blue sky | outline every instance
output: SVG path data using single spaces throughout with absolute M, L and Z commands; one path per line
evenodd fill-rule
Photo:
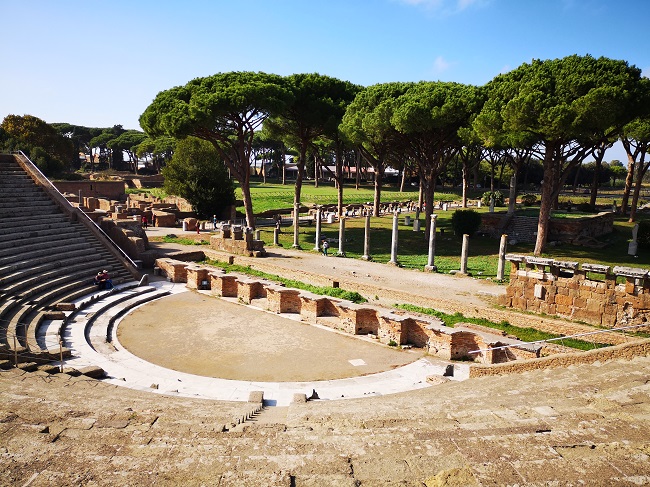
M 647 34 L 650 0 L 191 0 L 175 1 L 153 0 L 0 0 L 0 12 L 3 46 L 0 50 L 0 120 L 8 114 L 31 114 L 50 122 L 68 122 L 80 125 L 105 127 L 118 124 L 139 130 L 138 117 L 159 91 L 183 84 L 196 77 L 234 70 L 266 71 L 284 75 L 301 72 L 318 72 L 364 85 L 393 81 L 440 80 L 482 85 L 498 74 L 535 59 L 551 59 L 579 53 L 625 60 L 650 74 L 650 38 Z M 624 153 L 616 148 L 605 157 L 624 160 Z

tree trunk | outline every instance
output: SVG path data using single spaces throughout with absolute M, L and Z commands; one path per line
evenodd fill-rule
M 335 150 L 336 163 L 335 170 L 336 170 L 335 179 L 337 187 L 337 206 L 338 214 L 341 215 L 343 210 L 343 181 L 344 177 L 343 172 L 343 158 L 341 144 L 337 143 Z
M 462 170 L 462 208 L 467 208 L 467 195 L 469 183 L 469 170 L 467 161 L 463 159 Z
M 632 154 L 628 152 L 627 154 L 628 160 L 628 171 L 626 177 L 624 191 L 622 198 L 621 207 L 621 214 L 626 215 L 628 209 L 628 205 L 629 197 L 631 192 L 634 176 L 635 166 L 635 162 Z
M 294 199 L 294 209 L 298 208 L 300 204 L 303 173 L 305 163 L 306 151 L 306 147 L 302 146 L 300 149 L 299 159 L 297 165 L 297 172 L 295 184 Z M 294 217 L 294 241 L 296 241 L 296 237 L 299 232 L 299 219 Z
M 380 206 L 383 175 L 383 163 L 375 167 L 374 195 L 373 210 L 373 216 L 378 217 L 379 215 L 379 210 Z
M 635 221 L 638 203 L 640 192 L 642 186 L 643 178 L 649 166 L 645 164 L 645 153 L 642 153 L 638 162 L 637 175 L 634 186 L 634 190 L 633 194 L 632 201 L 630 208 L 630 216 L 628 221 L 631 223 Z
M 314 187 L 318 189 L 319 177 L 319 162 L 318 158 L 315 154 L 314 157 Z
M 572 193 L 574 194 L 576 193 L 579 180 L 580 171 L 582 167 L 582 165 L 578 165 L 576 168 L 576 172 L 574 178 L 572 186 Z
M 602 165 L 602 161 L 604 157 L 605 151 L 598 149 L 594 154 L 595 160 L 595 164 L 594 175 L 592 181 L 590 199 L 589 205 L 595 208 L 597 196 L 600 176 Z
M 399 191 L 403 193 L 404 191 L 405 182 L 406 176 L 406 168 L 403 168 L 402 171 L 401 179 L 400 184 L 400 189 Z
M 286 148 L 283 143 L 282 146 L 282 185 L 286 185 Z
M 423 202 L 425 210 L 425 230 L 424 234 L 426 240 L 429 238 L 431 222 L 431 215 L 433 211 L 436 177 L 431 170 L 429 173 L 421 174 L 421 193 L 424 201 Z
M 362 157 L 361 153 L 358 149 L 356 152 L 356 172 L 355 189 L 359 191 L 360 185 L 360 181 L 361 161 L 361 157 Z
M 242 192 L 242 199 L 244 204 L 247 226 L 254 229 L 255 227 L 255 219 L 254 215 L 250 190 L 250 182 L 249 177 L 245 177 L 240 181 L 240 185 Z
M 542 254 L 545 248 L 547 242 L 549 222 L 554 198 L 553 195 L 553 190 L 556 177 L 556 171 L 553 160 L 554 152 L 553 147 L 547 146 L 543 163 L 544 170 L 544 174 L 541 191 L 541 198 L 537 237 L 534 250 L 534 255 L 538 256 Z

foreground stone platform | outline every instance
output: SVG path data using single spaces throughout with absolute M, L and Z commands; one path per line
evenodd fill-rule
M 391 396 L 345 401 L 313 401 L 254 412 L 257 405 L 170 397 L 125 389 L 90 379 L 13 370 L 0 372 L 0 485 L 189 485 L 250 486 L 519 485 L 647 485 L 650 481 L 650 358 L 639 357 L 629 361 L 615 361 L 562 369 L 537 370 L 520 375 L 472 379 Z

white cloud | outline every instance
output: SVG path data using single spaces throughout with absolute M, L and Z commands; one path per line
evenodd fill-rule
M 434 61 L 433 66 L 433 70 L 434 74 L 439 74 L 443 73 L 449 69 L 452 65 L 451 63 L 445 60 L 442 56 L 438 56 Z
M 395 1 L 412 6 L 421 7 L 427 10 L 439 12 L 446 14 L 458 13 L 476 5 L 480 5 L 485 3 L 490 0 L 395 0 Z

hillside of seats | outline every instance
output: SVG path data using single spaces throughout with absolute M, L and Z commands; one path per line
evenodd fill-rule
M 62 309 L 73 301 L 96 291 L 92 281 L 98 271 L 108 270 L 115 284 L 134 280 L 138 276 L 137 270 L 123 260 L 109 242 L 91 229 L 92 222 L 84 220 L 78 209 L 73 208 L 59 195 L 42 175 L 38 175 L 29 161 L 13 155 L 0 154 L 0 358 L 14 358 L 14 350 L 32 359 L 47 358 L 48 352 L 36 340 L 39 325 L 45 320 L 60 317 Z

